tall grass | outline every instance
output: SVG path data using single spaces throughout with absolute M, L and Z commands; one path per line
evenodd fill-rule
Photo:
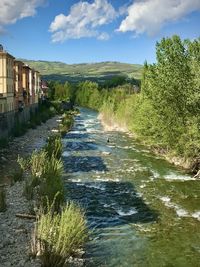
M 73 115 L 69 112 L 67 112 L 63 114 L 62 118 L 62 122 L 59 126 L 59 131 L 61 134 L 61 136 L 64 136 L 71 128 L 73 124 Z
M 32 248 L 34 252 L 40 255 L 43 264 L 42 267 L 49 267 L 62 266 L 66 263 L 69 256 L 76 254 L 78 249 L 82 248 L 88 236 L 88 232 L 84 213 L 80 207 L 71 202 L 65 206 L 60 214 L 52 213 L 52 209 L 50 208 L 47 213 L 41 213 L 35 229 L 33 243 Z
M 57 193 L 59 193 L 55 201 L 54 205 L 54 209 L 58 211 L 61 205 L 63 204 L 64 200 L 64 187 L 62 179 L 63 168 L 63 164 L 61 160 L 62 159 L 56 159 L 54 155 L 50 158 L 46 160 L 48 160 L 45 167 L 45 171 L 41 181 L 39 192 L 40 196 L 40 200 L 43 206 L 43 207 L 47 207 L 46 196 L 50 202 L 51 203 L 53 203 L 54 198 Z
M 47 143 L 43 150 L 37 151 L 33 151 L 31 157 L 27 160 L 20 159 L 18 160 L 22 168 L 29 171 L 32 176 L 26 181 L 24 190 L 24 194 L 27 198 L 31 198 L 35 196 L 37 200 L 37 205 L 40 206 L 41 204 L 44 209 L 47 207 L 47 198 L 51 205 L 53 202 L 55 195 L 59 192 L 55 202 L 55 210 L 59 210 L 64 201 L 64 186 L 62 181 L 63 165 L 61 160 L 62 148 L 62 144 L 60 136 L 52 136 L 48 139 Z M 35 195 L 33 194 L 35 190 Z M 28 195 L 30 192 L 30 196 Z M 36 188 L 36 190 L 33 189 Z
M 47 156 L 47 152 L 43 150 L 39 151 L 34 150 L 30 158 L 27 162 L 27 166 L 31 173 L 32 179 L 32 185 L 33 187 L 39 185 L 44 176 L 44 175 L 46 171 L 46 165 L 48 162 Z
M 61 157 L 63 148 L 61 139 L 60 135 L 52 135 L 48 137 L 48 141 L 45 147 L 46 148 L 44 148 L 48 155 L 50 158 L 53 154 L 55 158 L 60 159 Z

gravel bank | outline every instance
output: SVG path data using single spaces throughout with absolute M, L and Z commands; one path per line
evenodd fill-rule
M 31 209 L 30 204 L 23 196 L 23 192 L 24 182 L 18 182 L 13 185 L 9 185 L 10 177 L 11 173 L 13 172 L 16 165 L 16 160 L 18 155 L 23 156 L 29 155 L 33 150 L 41 148 L 45 143 L 46 138 L 50 135 L 51 131 L 57 127 L 59 117 L 56 116 L 35 129 L 30 130 L 23 136 L 15 139 L 9 144 L 9 148 L 4 149 L 0 151 L 1 163 L 0 161 L 1 170 L 0 168 L 1 178 L 0 183 L 6 183 L 6 193 L 7 211 L 0 213 L 0 266 L 3 267 L 13 266 L 18 267 L 37 267 L 42 266 L 38 260 L 31 259 L 30 254 L 30 245 L 31 233 L 34 226 L 34 220 L 17 218 L 15 213 L 29 213 L 30 209 Z

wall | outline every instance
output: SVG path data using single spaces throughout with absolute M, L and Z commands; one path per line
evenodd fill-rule
M 15 124 L 15 121 L 18 121 L 20 124 L 28 122 L 30 119 L 30 112 L 35 113 L 38 108 L 38 106 L 39 105 L 35 104 L 29 107 L 25 107 L 23 111 L 21 112 L 17 112 L 13 111 L 7 112 L 3 114 L 0 114 L 0 139 L 9 137 L 13 128 Z

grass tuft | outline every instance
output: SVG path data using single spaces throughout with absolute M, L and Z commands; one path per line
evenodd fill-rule
M 81 249 L 88 237 L 88 233 L 85 216 L 81 208 L 73 203 L 71 202 L 65 206 L 60 214 L 52 213 L 52 209 L 50 208 L 47 213 L 41 213 L 35 229 L 32 247 L 32 250 L 35 254 L 40 255 L 43 265 L 45 267 L 63 266 L 67 261 L 69 257 L 77 253 L 77 249 Z
M 50 135 L 52 136 L 48 137 L 47 141 L 48 141 L 45 147 L 46 148 L 44 148 L 47 153 L 49 158 L 51 158 L 53 154 L 55 158 L 60 159 L 62 154 L 63 147 L 60 135 L 58 134 L 54 135 Z

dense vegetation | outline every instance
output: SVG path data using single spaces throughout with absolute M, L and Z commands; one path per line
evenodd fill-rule
M 187 40 L 182 41 L 177 35 L 170 38 L 163 38 L 156 46 L 157 64 L 149 64 L 145 63 L 143 73 L 141 85 L 141 91 L 139 94 L 136 87 L 132 84 L 123 83 L 113 88 L 107 86 L 103 86 L 91 81 L 87 81 L 80 83 L 65 96 L 75 100 L 77 104 L 95 109 L 100 110 L 106 123 L 112 123 L 117 122 L 119 125 L 127 128 L 135 134 L 137 138 L 166 152 L 188 158 L 198 159 L 200 152 L 200 39 L 191 41 Z
M 96 81 L 97 82 L 102 83 L 108 80 L 113 77 L 120 76 L 124 76 L 127 78 L 141 79 L 142 65 L 136 64 L 129 64 L 117 62 L 110 62 L 94 63 L 86 64 L 88 63 L 80 64 L 71 64 L 71 65 L 60 62 L 38 61 L 23 60 L 24 62 L 40 72 L 45 80 L 49 80 L 65 82 L 67 81 L 73 83 L 77 83 L 81 81 L 88 80 Z

